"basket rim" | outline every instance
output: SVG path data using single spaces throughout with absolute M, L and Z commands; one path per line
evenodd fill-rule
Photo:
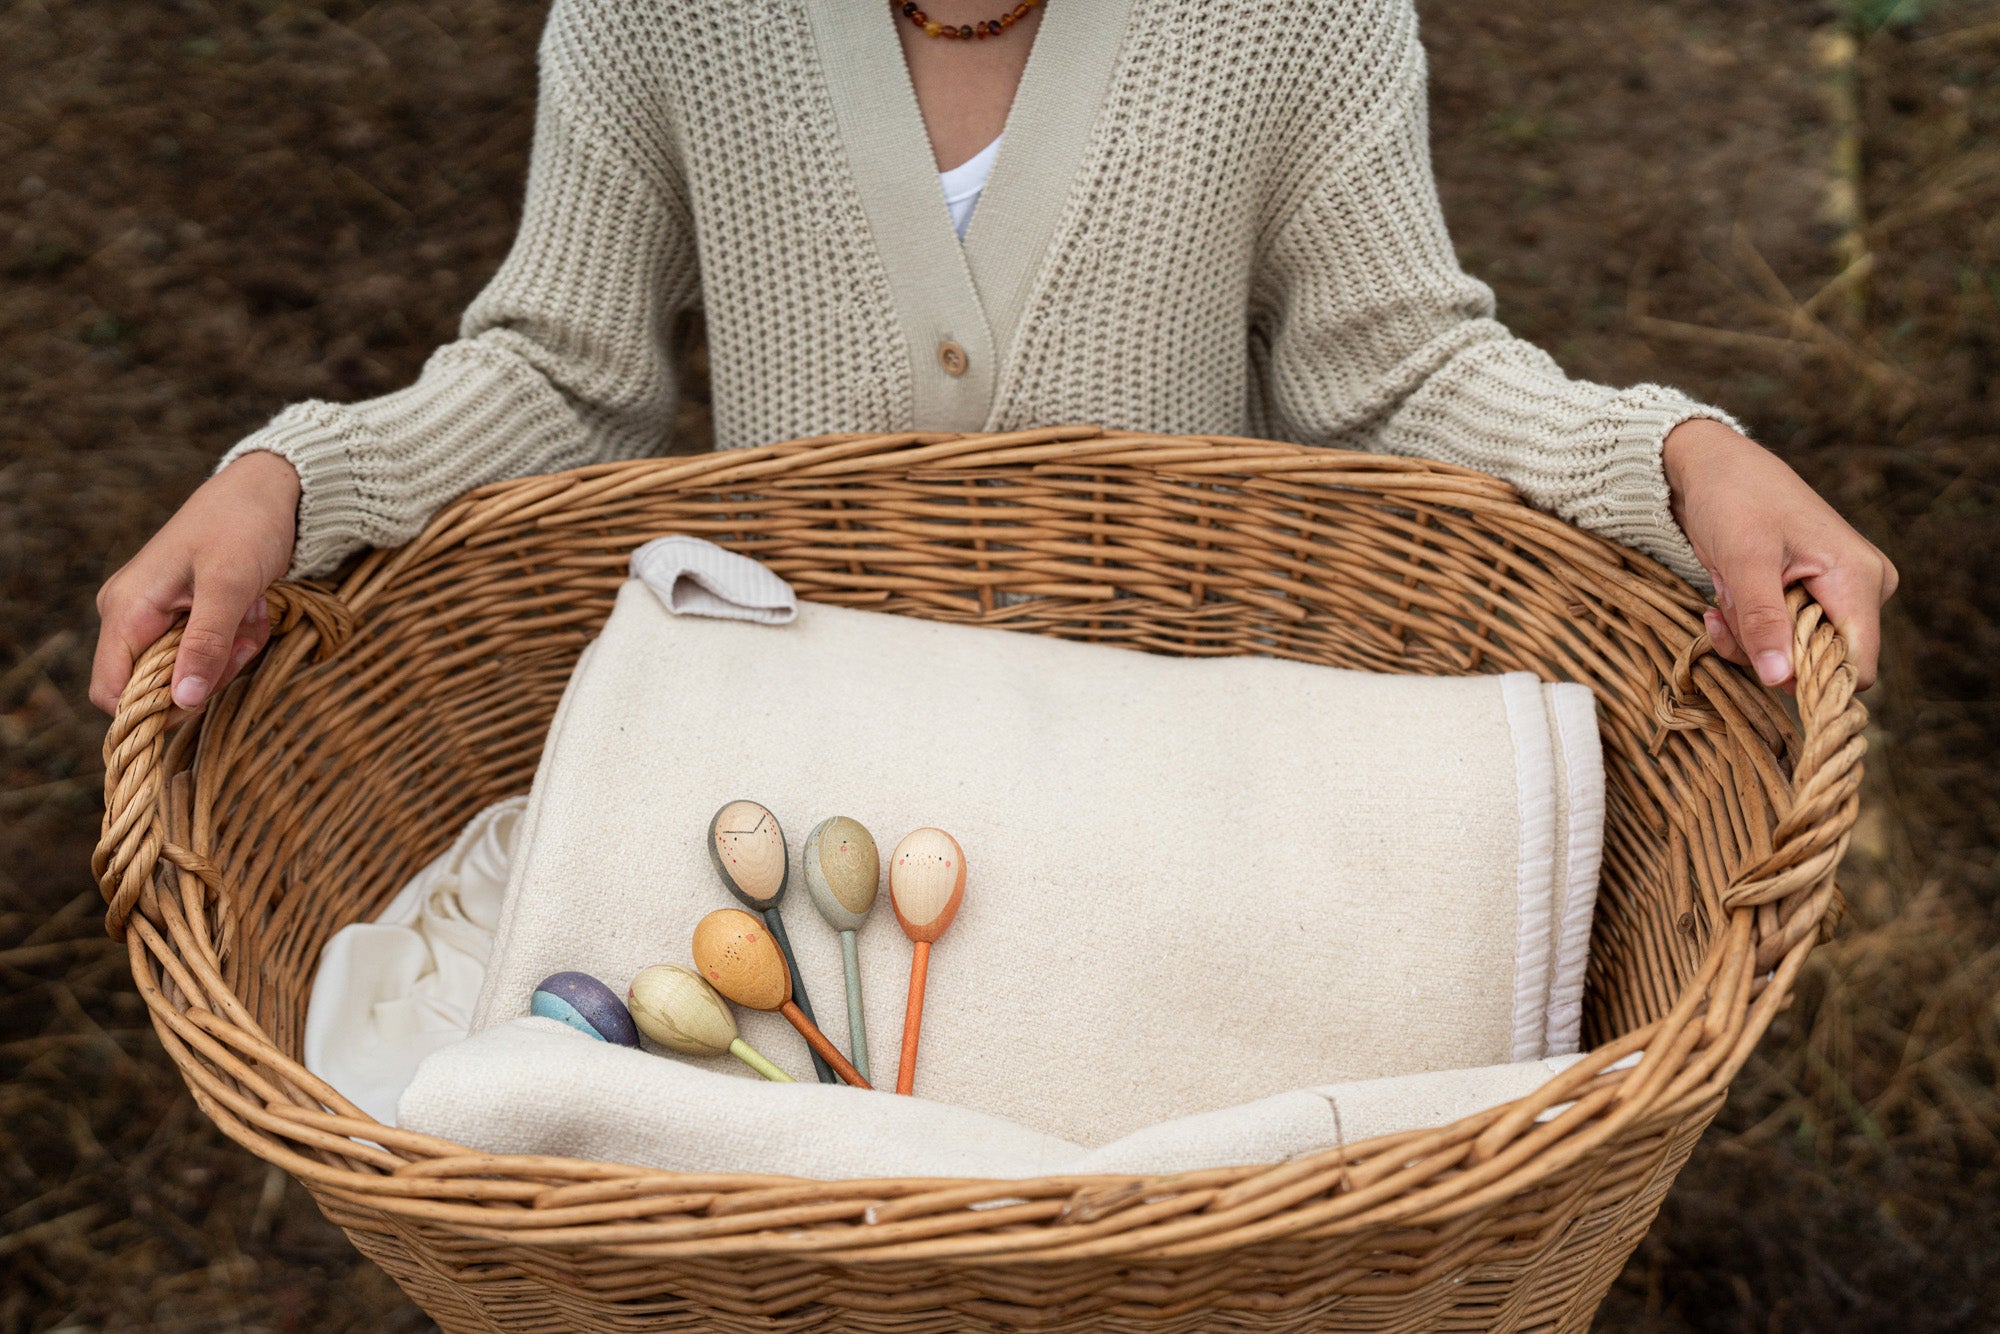
M 1841 636 L 1804 589 L 1790 589 L 1800 726 L 1789 809 L 1774 812 L 1770 854 L 1731 878 L 1710 949 L 1666 1015 L 1590 1052 L 1531 1095 L 1443 1126 L 1356 1142 L 1296 1160 L 1160 1176 L 1088 1175 L 1019 1180 L 915 1179 L 819 1182 L 773 1174 L 688 1174 L 578 1159 L 490 1154 L 375 1122 L 277 1047 L 221 978 L 209 908 L 227 895 L 226 872 L 205 854 L 188 814 L 185 765 L 203 742 L 276 692 L 234 690 L 182 721 L 168 694 L 179 625 L 140 657 L 106 738 L 105 825 L 92 865 L 159 1035 L 203 1110 L 238 1143 L 301 1178 L 321 1198 L 470 1238 L 652 1257 L 792 1254 L 838 1263 L 958 1259 L 990 1264 L 1097 1258 L 1172 1259 L 1280 1237 L 1437 1223 L 1530 1187 L 1540 1176 L 1627 1136 L 1709 1115 L 1788 993 L 1837 898 L 1832 876 L 1856 814 L 1865 717 Z M 1790 729 L 1771 696 L 1710 654 L 1696 592 L 1655 562 L 1526 506 L 1510 483 L 1449 464 L 1243 438 L 1157 435 L 1072 426 L 1004 433 L 833 434 L 732 452 L 609 463 L 481 487 L 446 505 L 406 547 L 366 554 L 335 586 L 280 582 L 267 592 L 275 631 L 262 668 L 267 683 L 304 660 L 333 654 L 404 574 L 452 547 L 477 545 L 493 523 L 588 524 L 591 507 L 660 487 L 753 488 L 765 478 L 837 478 L 891 468 L 908 477 L 986 469 L 1146 471 L 1213 482 L 1312 484 L 1505 517 L 1563 559 L 1617 581 L 1684 640 L 1655 709 L 1662 729 L 1682 730 L 1758 709 Z M 1642 1050 L 1637 1066 L 1610 1068 Z

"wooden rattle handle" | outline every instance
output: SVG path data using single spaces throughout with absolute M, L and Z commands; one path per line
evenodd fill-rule
M 762 911 L 762 915 L 783 958 L 790 976 L 793 999 L 809 1023 L 817 1027 L 817 1021 L 805 989 L 802 976 L 785 930 L 779 910 L 775 904 Z M 834 1068 L 816 1049 L 813 1053 L 813 1062 L 820 1082 L 829 1084 L 837 1082 Z
M 914 942 L 909 991 L 897 1079 L 896 1092 L 902 1095 L 912 1095 L 931 942 L 919 939 Z
M 815 1024 L 803 1014 L 797 1004 L 789 1000 L 780 1005 L 780 1011 L 800 1033 L 818 1058 L 824 1059 L 839 1075 L 842 1080 L 855 1087 L 869 1089 L 873 1086 L 854 1068 Z
M 857 934 L 852 930 L 840 931 L 846 987 L 852 1063 L 864 1078 L 871 1078 L 858 959 Z
M 729 1051 L 768 1080 L 776 1082 L 795 1082 L 792 1077 L 776 1066 L 740 1038 L 736 1038 L 730 1043 Z

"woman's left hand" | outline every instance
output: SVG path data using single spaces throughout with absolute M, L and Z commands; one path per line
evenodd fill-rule
M 1675 517 L 1716 586 L 1719 608 L 1705 612 L 1705 622 L 1718 654 L 1753 671 L 1765 685 L 1790 687 L 1793 680 L 1792 625 L 1783 596 L 1787 585 L 1802 582 L 1846 640 L 1862 690 L 1872 685 L 1877 675 L 1881 608 L 1898 586 L 1897 570 L 1884 554 L 1850 525 L 1789 467 L 1766 450 L 1719 421 L 1690 418 L 1667 435 L 1662 454 Z

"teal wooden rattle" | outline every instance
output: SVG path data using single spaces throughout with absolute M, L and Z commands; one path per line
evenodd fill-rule
M 858 959 L 857 932 L 877 898 L 880 864 L 878 849 L 868 830 L 855 819 L 836 815 L 818 823 L 807 836 L 802 853 L 802 867 L 809 895 L 822 916 L 840 935 L 845 975 L 852 1063 L 864 1077 L 871 1079 Z
M 749 910 L 761 915 L 781 953 L 790 976 L 793 1003 L 816 1028 L 817 1022 L 778 908 L 789 880 L 789 858 L 785 837 L 775 814 L 755 801 L 737 800 L 724 805 L 710 822 L 708 845 L 712 860 L 729 893 Z M 839 1082 L 833 1068 L 816 1049 L 812 1056 L 821 1083 Z

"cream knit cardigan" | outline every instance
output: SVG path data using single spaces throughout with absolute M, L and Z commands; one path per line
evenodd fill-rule
M 303 483 L 293 575 L 324 573 L 357 547 L 406 542 L 448 498 L 485 482 L 664 450 L 678 395 L 670 332 L 680 311 L 706 311 L 716 439 L 726 449 L 833 431 L 994 430 L 1077 421 L 1162 432 L 1252 435 L 1447 460 L 1508 478 L 1534 503 L 1701 580 L 1693 553 L 1672 518 L 1660 459 L 1663 436 L 1685 418 L 1727 416 L 1659 385 L 1617 390 L 1567 379 L 1548 356 L 1494 322 L 1491 290 L 1459 269 L 1441 215 L 1428 154 L 1425 67 L 1412 0 L 1306 0 L 1282 11 L 1203 0 L 1062 0 L 1047 7 L 987 189 L 963 245 L 954 234 L 888 7 L 879 0 L 555 0 L 540 49 L 541 86 L 524 215 L 510 255 L 413 386 L 363 403 L 298 403 L 229 453 L 270 449 L 295 463 Z

